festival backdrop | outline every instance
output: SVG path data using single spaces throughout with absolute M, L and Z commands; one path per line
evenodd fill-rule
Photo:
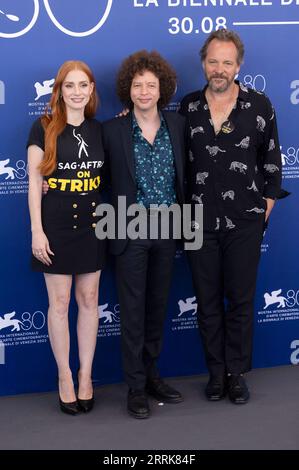
M 283 167 L 283 188 L 293 193 L 276 204 L 263 244 L 256 297 L 254 351 L 254 368 L 299 363 L 299 246 L 298 242 L 299 222 L 299 144 L 298 121 L 299 99 L 299 0 L 7 0 L 0 0 L 0 200 L 1 217 L 0 264 L 0 395 L 52 390 L 56 388 L 56 369 L 47 334 L 47 298 L 43 276 L 30 271 L 31 238 L 27 202 L 28 178 L 25 145 L 32 121 L 42 114 L 49 99 L 57 70 L 65 60 L 77 59 L 86 61 L 94 71 L 101 102 L 97 118 L 104 120 L 113 117 L 121 108 L 115 92 L 116 71 L 124 57 L 139 49 L 158 50 L 176 69 L 178 77 L 177 92 L 169 108 L 175 110 L 184 95 L 201 87 L 205 84 L 198 53 L 207 35 L 213 30 L 222 27 L 233 29 L 241 35 L 245 45 L 245 62 L 238 77 L 244 84 L 267 93 L 277 112 Z M 197 305 L 184 252 L 178 249 L 166 323 L 164 347 L 160 362 L 161 373 L 165 376 L 179 376 L 206 372 L 196 321 Z M 99 306 L 100 324 L 93 376 L 97 385 L 122 381 L 120 349 L 120 315 L 111 260 L 102 277 Z M 75 334 L 77 305 L 72 301 L 70 311 L 72 340 L 71 349 L 71 363 L 74 371 L 78 363 Z

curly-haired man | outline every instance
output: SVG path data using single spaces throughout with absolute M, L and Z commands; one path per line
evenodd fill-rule
M 117 89 L 120 100 L 131 111 L 125 116 L 115 118 L 105 123 L 103 128 L 105 152 L 110 170 L 112 202 L 119 220 L 118 196 L 126 196 L 126 207 L 136 203 L 145 207 L 149 223 L 153 214 L 152 207 L 161 205 L 170 206 L 176 202 L 183 203 L 184 159 L 184 133 L 185 121 L 183 117 L 175 113 L 162 111 L 176 90 L 176 74 L 159 53 L 143 50 L 131 55 L 121 64 L 117 80 Z M 128 399 L 128 413 L 137 418 L 145 418 L 149 416 L 150 411 L 146 392 L 161 401 L 176 403 L 183 400 L 180 393 L 165 383 L 160 377 L 156 363 L 161 350 L 163 326 L 166 310 L 176 245 L 175 239 L 152 239 L 147 231 L 147 237 L 134 240 L 129 238 L 112 240 L 110 244 L 112 253 L 116 256 L 116 275 L 121 314 L 122 351 L 124 375 L 129 388 Z

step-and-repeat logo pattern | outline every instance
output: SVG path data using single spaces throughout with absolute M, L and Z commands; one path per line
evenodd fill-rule
M 0 339 L 5 348 L 12 347 L 22 347 L 28 345 L 46 343 L 48 340 L 48 335 L 46 323 L 46 316 L 44 312 L 40 310 L 37 310 L 33 312 L 19 312 L 13 309 L 12 311 L 0 314 Z
M 98 308 L 99 320 L 99 324 L 98 337 L 105 337 L 120 336 L 120 308 L 119 304 L 111 304 L 107 303 L 99 305 Z
M 28 116 L 33 117 L 36 119 L 44 114 L 49 104 L 50 96 L 51 96 L 55 79 L 51 78 L 49 79 L 43 79 L 40 81 L 36 81 L 33 86 L 31 92 L 32 98 L 28 104 Z
M 84 59 L 95 72 L 100 94 L 103 93 L 103 112 L 107 118 L 112 117 L 119 106 L 114 90 L 115 74 L 122 59 L 139 48 L 163 50 L 165 56 L 177 70 L 179 78 L 177 92 L 168 108 L 175 112 L 183 95 L 203 85 L 198 56 L 190 53 L 193 46 L 197 51 L 211 31 L 224 27 L 236 30 L 245 41 L 246 59 L 237 78 L 247 86 L 268 95 L 275 106 L 280 134 L 284 189 L 292 191 L 292 196 L 278 203 L 286 212 L 298 197 L 299 157 L 298 134 L 287 126 L 299 103 L 299 79 L 294 60 L 288 61 L 280 78 L 272 70 L 279 70 L 281 58 L 287 53 L 299 26 L 299 6 L 297 1 L 273 2 L 268 7 L 262 2 L 254 6 L 249 2 L 233 2 L 229 10 L 224 2 L 216 1 L 217 9 L 208 2 L 197 2 L 173 0 L 85 0 L 83 15 L 82 0 L 67 2 L 59 0 L 0 0 L 0 32 L 1 54 L 0 87 L 1 138 L 0 143 L 0 196 L 6 207 L 15 204 L 16 196 L 26 199 L 28 190 L 28 175 L 26 157 L 26 134 L 34 120 L 43 114 L 50 100 L 56 72 L 61 63 L 72 58 Z M 290 276 L 281 283 L 270 270 L 270 280 L 267 273 L 267 286 L 258 286 L 262 294 L 257 300 L 257 319 L 259 332 L 266 333 L 276 324 L 283 327 L 285 340 L 281 346 L 281 357 L 287 357 L 292 364 L 299 364 L 299 339 L 292 333 L 299 320 L 299 290 L 295 287 L 297 280 Z M 16 299 L 16 304 L 10 304 L 13 293 L 13 288 L 4 295 L 5 305 L 12 305 L 7 310 L 0 306 L 0 365 L 17 348 L 25 348 L 30 344 L 37 348 L 48 341 L 46 314 L 37 307 L 31 312 L 26 311 L 26 299 Z M 183 335 L 198 328 L 198 303 L 194 295 L 190 277 L 182 280 L 183 292 L 173 298 L 169 334 Z M 112 339 L 120 336 L 120 309 L 118 304 L 106 299 L 98 307 L 99 321 L 98 338 Z M 284 248 L 283 231 L 276 219 L 275 211 L 261 251 L 266 254 L 262 263 L 269 274 L 268 264 L 277 262 L 272 252 L 272 237 L 276 230 Z M 290 229 L 296 238 L 298 222 L 295 214 L 289 213 Z M 44 294 L 28 291 L 28 297 L 36 296 L 35 305 L 44 305 Z M 177 264 L 186 261 L 181 249 L 176 252 Z M 164 361 L 173 360 L 174 351 L 164 351 Z M 274 35 L 271 44 L 263 39 L 263 31 Z M 22 114 L 21 131 L 13 124 Z M 24 281 L 30 276 L 29 271 L 19 273 Z M 128 28 L 128 24 L 135 24 L 134 34 Z M 22 224 L 20 236 L 24 242 L 23 232 L 26 228 Z M 194 345 L 187 344 L 188 355 Z M 0 394 L 5 392 L 0 383 Z M 289 248 L 293 258 L 294 247 Z M 187 373 L 199 373 L 188 369 Z M 286 248 L 285 257 L 290 256 Z M 191 72 L 197 67 L 198 73 Z M 139 39 L 136 45 L 136 33 Z
M 264 293 L 264 302 L 263 309 L 258 311 L 258 320 L 257 320 L 259 324 L 268 324 L 272 322 L 291 322 L 299 320 L 299 290 L 291 289 L 285 290 L 281 289 L 278 289 L 267 292 Z
M 195 295 L 194 296 L 180 299 L 177 302 L 177 309 L 172 319 L 172 323 L 171 330 L 174 331 L 178 331 L 194 329 L 198 329 L 197 316 L 197 312 L 198 306 Z
M 5 156 L 0 154 L 0 196 L 11 196 L 17 194 L 26 194 L 28 191 L 28 168 L 27 163 L 23 160 L 17 160 L 14 158 L 5 158 Z
M 284 146 L 281 147 L 282 161 L 282 175 L 283 179 L 299 179 L 299 143 L 296 145 L 288 146 L 284 147 Z

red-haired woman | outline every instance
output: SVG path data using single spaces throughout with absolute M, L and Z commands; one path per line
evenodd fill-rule
M 62 411 L 71 414 L 77 414 L 80 410 L 86 412 L 92 409 L 94 401 L 91 374 L 98 329 L 98 293 L 100 274 L 105 262 L 105 243 L 97 239 L 95 234 L 96 218 L 95 208 L 100 202 L 101 173 L 104 160 L 100 123 L 94 119 L 98 102 L 94 77 L 88 66 L 80 61 L 68 61 L 61 66 L 56 77 L 50 104 L 51 111 L 34 122 L 27 142 L 29 171 L 29 202 L 32 236 L 32 269 L 44 273 L 49 299 L 48 322 L 49 337 L 58 368 L 59 402 Z M 75 295 L 78 306 L 78 316 L 77 329 L 80 366 L 78 377 L 79 387 L 77 400 L 69 360 L 70 341 L 68 319 L 68 312 L 73 275 L 75 283 Z M 42 199 L 42 183 L 44 178 L 48 182 L 49 190 Z

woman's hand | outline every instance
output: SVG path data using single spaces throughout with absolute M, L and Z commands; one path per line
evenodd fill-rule
M 39 231 L 39 232 L 32 233 L 32 252 L 35 257 L 44 264 L 48 266 L 49 266 L 53 263 L 52 262 L 49 256 L 50 254 L 54 256 L 54 254 L 51 250 L 49 244 L 49 242 L 44 232 L 43 231 Z
M 42 187 L 42 194 L 45 195 L 46 195 L 49 189 L 49 186 L 47 181 L 45 180 L 43 180 Z
M 115 117 L 124 117 L 131 111 L 127 108 L 124 108 L 121 112 L 116 115 Z

